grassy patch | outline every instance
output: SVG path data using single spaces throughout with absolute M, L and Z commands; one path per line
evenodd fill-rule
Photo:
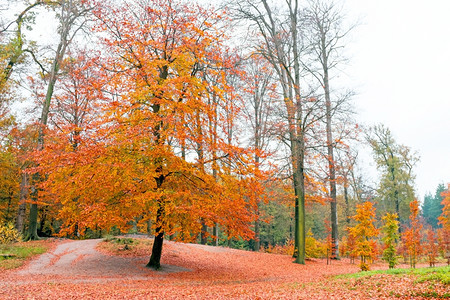
M 153 240 L 147 239 L 124 238 L 118 237 L 113 237 L 115 238 L 108 237 L 98 244 L 97 249 L 103 252 L 111 255 L 126 256 L 150 256 L 153 244 Z
M 46 252 L 49 247 L 48 243 L 44 241 L 34 241 L 30 242 L 22 242 L 9 245 L 0 245 L 0 270 L 11 269 L 17 268 L 23 265 L 26 260 L 31 257 Z
M 447 285 L 450 284 L 450 266 L 447 266 L 443 267 L 431 268 L 435 270 L 428 272 L 424 272 L 425 268 L 422 269 L 422 272 L 418 273 L 418 277 L 416 281 L 418 282 L 433 281 L 437 281 Z
M 444 284 L 450 284 L 450 266 L 445 266 L 441 267 L 437 267 L 429 268 L 431 267 L 413 269 L 409 268 L 405 269 L 397 269 L 379 270 L 367 271 L 349 274 L 340 275 L 335 278 L 354 278 L 356 279 L 366 277 L 370 277 L 374 275 L 380 274 L 397 275 L 404 275 L 404 274 L 416 276 L 416 281 L 419 282 L 432 281 L 436 281 L 440 282 Z

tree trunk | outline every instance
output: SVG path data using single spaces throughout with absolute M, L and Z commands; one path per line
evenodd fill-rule
M 157 270 L 161 268 L 160 262 L 161 258 L 163 245 L 164 235 L 164 231 L 163 226 L 165 209 L 164 208 L 164 204 L 161 198 L 158 202 L 158 208 L 156 220 L 157 227 L 156 229 L 154 241 L 152 249 L 152 253 L 149 261 L 146 266 L 153 269 Z
M 38 211 L 38 207 L 36 203 L 32 203 L 30 207 L 29 220 L 29 224 L 28 233 L 25 239 L 26 240 L 38 240 L 39 238 L 37 231 L 37 225 Z
M 160 262 L 162 253 L 163 244 L 164 236 L 164 232 L 160 230 L 159 234 L 158 231 L 155 236 L 153 245 L 152 249 L 152 253 L 150 259 L 150 260 L 146 266 L 153 269 L 158 270 L 161 268 Z
M 331 254 L 331 259 L 339 259 L 339 251 L 338 225 L 337 206 L 336 183 L 336 174 L 334 156 L 334 143 L 332 135 L 331 101 L 329 78 L 328 57 L 326 50 L 327 48 L 325 44 L 326 40 L 325 32 L 322 32 L 321 44 L 322 54 L 323 79 L 325 96 L 326 106 L 326 123 L 327 149 L 329 172 L 330 197 L 331 199 L 330 207 L 331 219 L 331 237 L 332 241 Z
M 33 186 L 32 185 L 30 196 L 32 201 L 30 206 L 28 231 L 25 238 L 26 241 L 31 240 L 38 240 L 39 238 L 37 231 L 38 208 L 37 202 L 38 200 L 38 192 L 37 187 Z M 38 173 L 33 175 L 33 179 L 34 183 L 32 184 L 36 184 L 39 180 L 39 175 Z
M 345 210 L 346 214 L 346 220 L 347 226 L 350 226 L 351 217 L 350 214 L 349 200 L 348 195 L 348 185 L 346 181 L 344 184 L 344 197 L 346 206 Z
M 297 172 L 299 179 L 297 183 L 296 190 L 297 190 L 296 207 L 295 206 L 297 220 L 295 228 L 296 239 L 297 241 L 298 251 L 295 263 L 305 264 L 305 252 L 306 230 L 306 224 L 305 205 L 304 178 L 303 167 Z M 303 165 L 303 157 L 301 157 L 302 165 Z
M 297 189 L 298 183 L 297 185 L 298 180 L 296 172 L 295 171 L 293 175 L 294 187 L 295 202 L 294 207 L 294 249 L 293 258 L 298 258 L 299 246 L 298 232 L 299 228 L 298 226 L 299 222 L 299 212 L 298 207 L 299 203 L 298 188 Z
M 200 236 L 201 242 L 202 245 L 206 245 L 207 243 L 207 235 L 206 235 L 208 227 L 206 225 L 203 221 L 202 219 L 201 238 Z
M 255 236 L 254 240 L 253 249 L 255 251 L 259 251 L 260 247 L 260 236 L 259 223 L 259 219 L 258 219 L 256 220 L 255 221 Z M 259 213 L 258 216 L 259 218 Z
M 8 196 L 8 202 L 7 207 L 6 216 L 5 218 L 7 222 L 11 222 L 14 217 L 12 216 L 10 216 L 11 208 L 12 204 L 12 200 L 14 196 L 13 195 L 14 192 L 12 191 L 11 190 Z
M 28 197 L 28 175 L 24 172 L 22 172 L 20 187 L 19 202 L 19 207 L 16 222 L 16 229 L 21 233 L 23 232 L 24 228 L 24 222 L 26 214 L 26 201 Z
M 215 225 L 213 229 L 213 234 L 215 238 L 215 246 L 218 246 L 219 244 L 219 237 L 218 239 L 219 231 L 219 227 L 218 223 L 215 223 Z

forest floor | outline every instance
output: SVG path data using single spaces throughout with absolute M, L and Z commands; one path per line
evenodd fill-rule
M 345 259 L 327 265 L 325 260 L 310 260 L 304 265 L 293 264 L 290 256 L 254 252 L 225 248 L 165 241 L 164 244 L 161 270 L 157 271 L 145 268 L 151 249 L 145 254 L 136 252 L 131 255 L 113 255 L 103 250 L 98 250 L 102 240 L 57 240 L 48 252 L 35 258 L 19 269 L 3 271 L 0 275 L 0 299 L 204 299 L 441 299 L 450 297 L 450 286 L 434 280 L 418 282 L 416 275 L 410 274 L 394 275 L 378 274 L 362 277 L 336 277 L 336 275 L 358 272 L 358 266 Z M 385 265 L 374 265 L 374 268 L 383 268 Z

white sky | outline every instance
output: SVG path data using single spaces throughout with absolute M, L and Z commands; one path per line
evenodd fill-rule
M 434 192 L 439 183 L 450 184 L 450 95 L 448 91 L 450 84 L 450 0 L 377 0 L 373 1 L 359 0 L 345 0 L 345 6 L 350 18 L 359 18 L 361 25 L 356 29 L 348 50 L 352 53 L 347 71 L 358 94 L 355 98 L 360 122 L 369 125 L 382 123 L 389 127 L 397 142 L 408 146 L 419 153 L 421 159 L 415 170 L 417 195 L 421 201 L 425 193 Z

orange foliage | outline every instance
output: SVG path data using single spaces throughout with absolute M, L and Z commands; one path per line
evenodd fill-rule
M 438 255 L 438 246 L 436 236 L 432 228 L 431 227 L 427 229 L 427 241 L 424 247 L 425 254 L 427 255 L 428 261 L 430 265 L 430 267 L 434 267 L 436 262 L 436 259 Z
M 67 119 L 61 115 L 54 120 L 59 125 L 49 131 L 45 149 L 38 156 L 42 174 L 49 174 L 41 187 L 45 192 L 41 197 L 59 207 L 59 218 L 63 221 L 61 234 L 83 233 L 88 229 L 108 229 L 114 226 L 126 231 L 130 226 L 130 221 L 138 220 L 138 228 L 145 228 L 150 220 L 155 232 L 175 235 L 176 239 L 190 241 L 198 235 L 203 224 L 211 227 L 218 223 L 229 237 L 251 238 L 253 234 L 249 225 L 256 217 L 254 213 L 258 196 L 263 190 L 261 183 L 265 175 L 256 168 L 253 152 L 238 145 L 232 133 L 240 103 L 227 81 L 230 74 L 238 76 L 240 71 L 235 68 L 236 56 L 223 46 L 224 36 L 222 29 L 215 28 L 224 15 L 192 5 L 163 0 L 145 3 L 138 1 L 117 6 L 98 5 L 96 14 L 100 21 L 95 28 L 103 36 L 103 45 L 109 54 L 102 57 L 77 57 L 68 69 L 70 75 L 64 91 L 58 95 L 59 103 L 74 115 L 84 117 Z M 73 82 L 77 82 L 76 94 L 74 88 Z
M 292 240 L 287 240 L 285 244 L 283 245 L 270 245 L 266 248 L 263 248 L 262 250 L 267 253 L 278 254 L 288 255 L 292 256 L 293 255 L 295 246 L 294 245 L 294 241 Z
M 405 248 L 410 260 L 410 266 L 414 268 L 416 264 L 418 257 L 422 252 L 421 237 L 422 223 L 421 225 L 418 218 L 419 210 L 418 202 L 419 201 L 415 200 L 410 203 L 410 227 L 405 230 L 402 234 L 402 240 Z
M 327 256 L 327 243 L 319 241 L 315 239 L 310 229 L 306 235 L 305 246 L 305 254 L 307 259 L 316 258 L 322 258 Z M 293 240 L 287 240 L 284 245 L 270 245 L 266 248 L 261 248 L 262 251 L 267 253 L 288 255 L 292 256 L 294 253 L 294 249 L 295 249 Z
M 349 234 L 355 242 L 353 249 L 352 254 L 360 257 L 361 261 L 360 266 L 362 270 L 368 270 L 370 261 L 374 259 L 377 254 L 377 250 L 376 241 L 370 238 L 378 236 L 378 229 L 376 229 L 374 225 L 375 217 L 375 208 L 371 202 L 365 202 L 362 204 L 357 204 L 356 215 L 352 218 L 358 222 L 354 227 L 349 228 Z

